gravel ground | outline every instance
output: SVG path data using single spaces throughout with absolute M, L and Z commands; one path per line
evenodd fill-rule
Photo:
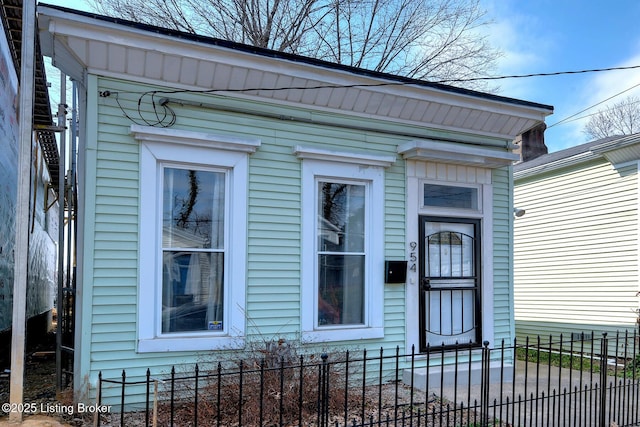
M 50 334 L 47 338 L 32 348 L 27 349 L 25 364 L 24 396 L 23 401 L 28 404 L 34 404 L 35 414 L 24 414 L 22 426 L 37 427 L 65 427 L 71 425 L 85 425 L 78 420 L 65 420 L 61 417 L 42 414 L 41 409 L 59 403 L 56 394 L 55 334 Z M 3 358 L 3 363 L 0 367 L 0 403 L 9 403 L 10 366 L 9 361 Z M 0 427 L 15 426 L 15 423 L 9 423 L 7 413 L 0 411 Z

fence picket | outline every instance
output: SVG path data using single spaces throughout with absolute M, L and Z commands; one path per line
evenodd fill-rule
M 382 347 L 376 356 L 369 356 L 366 350 L 359 355 L 350 352 L 295 358 L 278 356 L 278 363 L 267 364 L 263 356 L 260 361 L 218 362 L 210 373 L 195 364 L 193 375 L 178 375 L 173 366 L 167 383 L 148 369 L 138 381 L 123 370 L 120 379 L 109 380 L 99 372 L 96 401 L 102 405 L 105 400 L 119 402 L 120 413 L 106 418 L 109 425 L 130 425 L 128 418 L 139 416 L 137 425 L 148 426 L 151 419 L 163 425 L 200 425 L 356 427 L 374 426 L 431 426 L 435 427 L 508 425 L 522 427 L 546 426 L 603 427 L 640 425 L 639 399 L 640 393 L 638 333 L 617 334 L 612 342 L 605 332 L 601 338 L 563 335 L 556 342 L 551 335 L 546 343 L 539 337 L 509 346 L 503 341 L 493 349 L 486 340 L 480 348 L 461 344 L 451 350 L 437 347 L 434 353 L 416 354 L 413 347 L 410 354 L 402 354 L 399 347 L 387 354 Z M 152 380 L 154 385 L 152 414 L 150 389 Z M 99 415 L 94 418 L 94 425 L 99 426 L 103 420 Z M 615 354 L 609 354 L 610 341 L 616 348 Z M 424 374 L 424 379 L 416 382 L 418 370 Z

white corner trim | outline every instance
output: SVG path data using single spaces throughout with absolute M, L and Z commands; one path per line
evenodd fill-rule
M 341 151 L 296 145 L 293 149 L 293 153 L 300 159 L 322 160 L 336 162 L 356 164 L 371 166 L 388 167 L 395 163 L 397 157 L 389 155 L 378 155 Z
M 187 145 L 219 149 L 231 151 L 250 153 L 254 153 L 261 144 L 261 140 L 254 138 L 244 138 L 200 132 L 145 126 L 135 124 L 131 126 L 130 132 L 136 140 L 141 142 L 148 141 Z
M 398 153 L 402 155 L 405 159 L 429 161 L 438 161 L 447 163 L 467 165 L 490 168 L 496 168 L 510 165 L 519 159 L 519 155 L 513 153 L 509 151 L 503 150 L 486 148 L 460 143 L 445 142 L 430 140 L 413 140 L 398 146 Z

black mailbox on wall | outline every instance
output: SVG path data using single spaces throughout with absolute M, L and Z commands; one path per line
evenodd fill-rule
M 406 283 L 407 261 L 385 261 L 385 283 L 393 284 L 402 283 Z

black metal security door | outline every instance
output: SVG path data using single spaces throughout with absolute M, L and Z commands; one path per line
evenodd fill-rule
M 480 280 L 480 219 L 466 219 L 420 216 L 419 221 L 420 244 L 419 249 L 420 256 L 419 269 L 420 278 L 419 299 L 420 348 L 422 352 L 435 347 L 439 348 L 461 344 L 479 344 L 481 335 Z

